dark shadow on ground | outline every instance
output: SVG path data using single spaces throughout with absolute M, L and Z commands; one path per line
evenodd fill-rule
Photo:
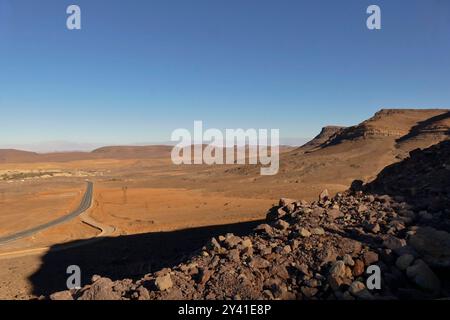
M 410 152 L 410 157 L 400 162 L 392 164 L 384 168 L 377 176 L 375 180 L 365 185 L 363 189 L 366 193 L 385 194 L 394 197 L 400 197 L 406 202 L 410 204 L 418 210 L 427 210 L 433 212 L 444 211 L 448 209 L 450 204 L 450 169 L 450 140 L 445 140 L 428 148 L 423 150 L 417 149 Z
M 154 272 L 166 267 L 172 267 L 186 260 L 197 250 L 201 249 L 210 238 L 230 232 L 239 235 L 247 234 L 262 221 L 249 222 L 216 226 L 201 227 L 170 232 L 160 232 L 114 237 L 105 237 L 98 241 L 86 240 L 80 240 L 52 246 L 50 251 L 42 258 L 42 264 L 38 271 L 28 278 L 33 286 L 33 292 L 36 296 L 47 295 L 57 291 L 66 290 L 67 267 L 71 265 L 78 265 L 82 272 L 82 286 L 89 283 L 92 276 L 96 274 L 115 280 L 125 278 L 137 279 L 147 273 Z M 87 245 L 76 246 L 82 244 L 87 241 Z

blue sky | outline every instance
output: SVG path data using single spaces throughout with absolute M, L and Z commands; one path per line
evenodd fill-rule
M 450 107 L 450 0 L 367 1 L 363 0 L 330 1 L 318 0 L 133 0 L 127 1 L 93 0 L 0 0 L 0 108 L 2 119 L 0 130 L 0 145 L 17 145 L 57 140 L 84 143 L 118 144 L 167 141 L 175 128 L 193 128 L 193 120 L 204 120 L 204 127 L 227 128 L 280 128 L 282 137 L 312 137 L 326 124 L 353 125 L 369 117 L 380 108 L 409 107 Z M 82 31 L 66 30 L 66 7 L 71 4 L 80 5 L 82 12 Z M 382 31 L 371 31 L 366 28 L 366 8 L 371 4 L 378 4 L 382 10 Z

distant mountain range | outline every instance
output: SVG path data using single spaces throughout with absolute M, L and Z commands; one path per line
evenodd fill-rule
M 49 141 L 45 142 L 24 144 L 0 144 L 0 150 L 12 149 L 38 153 L 49 153 L 72 152 L 90 152 L 106 146 L 115 146 L 118 144 L 110 143 L 79 143 L 68 141 Z M 280 138 L 280 145 L 291 146 L 301 146 L 310 140 L 309 138 Z M 135 143 L 125 144 L 128 146 L 136 147 L 160 145 L 173 146 L 177 142 L 167 141 L 155 143 L 150 142 L 144 143 Z

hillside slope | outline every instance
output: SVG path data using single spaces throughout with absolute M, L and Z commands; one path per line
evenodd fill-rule
M 339 126 L 325 126 L 327 127 L 323 127 L 320 133 L 310 141 L 305 144 L 296 150 L 306 152 L 310 152 L 315 149 L 327 144 L 328 142 L 345 129 L 345 127 Z
M 24 151 L 0 149 L 0 163 L 26 163 L 49 162 L 65 162 L 81 160 L 110 159 L 136 159 L 159 158 L 169 158 L 173 146 L 159 145 L 153 145 L 149 146 L 119 146 L 103 147 L 90 152 L 66 152 L 44 153 L 36 153 Z
M 0 149 L 0 163 L 8 163 L 21 162 L 36 161 L 36 159 L 40 156 L 36 153 L 30 152 L 12 149 Z

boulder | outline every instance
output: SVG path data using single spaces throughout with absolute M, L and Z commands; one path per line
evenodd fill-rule
M 270 236 L 273 235 L 273 230 L 271 226 L 267 224 L 259 224 L 254 230 L 255 232 L 260 233 L 264 233 Z
M 164 291 L 169 289 L 172 288 L 173 284 L 170 274 L 165 274 L 167 275 L 157 277 L 155 280 L 155 285 L 159 291 Z
M 57 292 L 50 295 L 50 300 L 74 300 L 72 294 L 70 293 L 71 292 L 67 290 L 65 291 Z
M 305 286 L 304 286 L 300 288 L 300 289 L 302 293 L 305 298 L 311 298 L 315 296 L 319 290 L 317 288 L 313 288 Z
M 302 237 L 309 237 L 311 236 L 311 232 L 307 229 L 302 227 L 300 227 L 298 233 L 299 231 L 299 235 Z
M 343 262 L 348 266 L 354 266 L 355 264 L 354 260 L 352 258 L 349 254 L 345 254 L 343 257 Z
M 434 273 L 428 266 L 424 261 L 419 259 L 415 261 L 415 263 L 407 268 L 406 272 L 408 277 L 420 288 L 433 294 L 439 293 L 440 289 L 440 281 Z
M 310 230 L 311 234 L 316 235 L 323 235 L 325 234 L 325 230 L 321 227 L 316 227 L 318 228 L 313 228 Z
M 431 267 L 441 267 L 446 268 L 450 267 L 450 234 L 445 231 L 435 229 L 431 227 L 421 227 L 416 230 L 415 234 L 411 235 L 407 243 L 416 250 Z
M 279 206 L 281 207 L 286 206 L 290 204 L 294 204 L 298 201 L 297 200 L 286 198 L 281 198 L 279 201 Z
M 325 189 L 320 193 L 319 197 L 319 201 L 325 201 L 329 199 L 329 193 L 327 189 Z
M 358 259 L 357 258 L 354 262 L 354 266 L 353 267 L 352 272 L 355 277 L 361 276 L 365 271 L 365 266 L 363 261 Z
M 342 212 L 338 209 L 328 209 L 326 212 L 329 218 L 331 218 L 333 220 L 344 216 Z
M 362 191 L 363 189 L 363 184 L 364 184 L 362 180 L 355 180 L 351 183 L 350 190 L 354 192 Z
M 344 262 L 342 261 L 336 261 L 331 268 L 329 272 L 328 279 L 328 281 L 331 287 L 335 291 L 339 289 L 341 285 L 345 284 L 350 285 L 352 276 L 352 272 L 350 268 L 346 266 Z
M 349 292 L 354 296 L 357 298 L 364 300 L 369 300 L 373 299 L 373 296 L 366 287 L 365 284 L 360 281 L 353 281 L 349 288 Z
M 150 300 L 150 295 L 148 291 L 145 287 L 141 286 L 140 286 L 136 289 L 137 297 L 138 295 L 138 300 Z
M 397 250 L 405 246 L 406 246 L 406 240 L 402 239 L 396 237 L 391 235 L 391 236 L 386 237 L 386 238 L 383 242 L 383 246 L 389 249 L 393 250 Z
M 251 239 L 247 239 L 249 238 L 246 239 L 241 242 L 241 244 L 243 247 L 244 248 L 252 248 L 253 246 Z
M 114 283 L 108 278 L 98 278 L 92 285 L 85 290 L 83 292 L 79 299 L 82 300 L 120 300 L 122 295 L 118 292 L 113 290 Z
M 410 254 L 403 254 L 397 258 L 396 263 L 395 263 L 398 269 L 403 271 L 407 269 L 411 264 L 414 260 L 414 256 Z
M 212 238 L 207 244 L 206 246 L 208 250 L 218 252 L 220 251 L 221 247 L 218 241 L 214 238 Z
M 249 263 L 250 268 L 263 269 L 267 268 L 271 265 L 270 262 L 263 258 L 259 257 L 253 257 Z
M 277 229 L 281 230 L 285 230 L 289 228 L 289 223 L 283 220 L 277 220 L 279 221 L 275 222 L 274 227 Z
M 378 263 L 379 258 L 378 254 L 372 251 L 368 251 L 363 254 L 363 260 L 365 265 L 368 266 L 375 264 L 377 261 Z
M 240 237 L 236 236 L 233 234 L 228 234 L 225 236 L 225 240 L 223 242 L 225 246 L 227 249 L 231 249 L 235 248 L 240 244 L 242 240 Z
M 285 207 L 272 207 L 268 212 L 266 216 L 266 220 L 269 221 L 274 221 L 280 219 L 286 215 L 287 213 L 284 208 Z
M 207 282 L 208 282 L 212 275 L 212 271 L 207 268 L 200 268 L 196 279 L 199 284 L 203 285 Z

